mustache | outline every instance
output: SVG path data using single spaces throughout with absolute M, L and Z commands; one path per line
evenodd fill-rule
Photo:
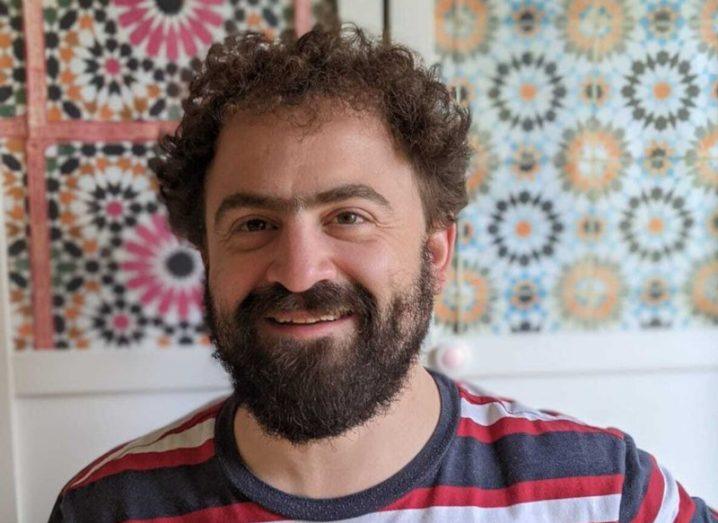
M 371 317 L 375 315 L 377 306 L 374 298 L 368 289 L 357 283 L 344 285 L 326 280 L 322 280 L 309 289 L 301 293 L 293 293 L 278 283 L 256 289 L 248 294 L 243 301 L 238 304 L 235 316 L 239 319 L 249 321 L 264 318 L 273 314 L 303 311 L 318 315 L 325 315 L 343 312 L 350 312 L 361 317 Z

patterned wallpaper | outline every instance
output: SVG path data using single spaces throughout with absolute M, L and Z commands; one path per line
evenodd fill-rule
M 101 120 L 180 119 L 182 88 L 192 76 L 192 71 L 211 43 L 239 30 L 250 27 L 276 36 L 290 18 L 290 2 L 278 0 L 244 0 L 183 2 L 179 0 L 148 0 L 76 1 L 68 0 L 44 9 L 46 59 L 48 82 L 48 121 L 72 119 Z
M 471 137 L 475 152 L 468 179 L 471 203 L 461 217 L 457 254 L 448 287 L 436 301 L 434 326 L 437 333 L 553 332 L 574 329 L 682 328 L 718 325 L 718 4 L 715 0 L 667 1 L 576 0 L 548 2 L 508 0 L 435 0 L 436 39 L 442 73 L 475 116 Z M 174 1 L 170 0 L 58 0 L 25 6 L 25 21 L 20 0 L 0 0 L 0 163 L 6 228 L 12 332 L 16 350 L 39 347 L 64 349 L 205 346 L 208 342 L 201 318 L 201 264 L 197 253 L 170 234 L 147 164 L 157 136 L 179 118 L 183 87 L 210 42 L 248 26 L 276 34 L 293 23 L 291 0 Z M 326 15 L 328 2 L 313 2 L 314 12 Z
M 201 319 L 202 271 L 200 255 L 169 233 L 165 212 L 156 199 L 156 183 L 147 166 L 158 136 L 176 124 L 187 80 L 211 43 L 248 27 L 275 36 L 294 24 L 294 3 L 290 0 L 192 0 L 59 0 L 47 2 L 0 0 L 0 167 L 5 215 L 12 338 L 16 349 L 43 348 L 69 349 L 190 346 L 207 346 L 209 342 Z M 325 2 L 313 2 L 316 15 L 327 16 Z
M 444 330 L 463 333 L 552 332 L 579 329 L 677 329 L 718 325 L 718 3 L 714 0 L 577 0 L 563 1 L 509 0 L 435 0 L 436 43 L 442 74 L 473 113 L 472 141 L 476 152 L 468 181 L 472 200 L 460 219 L 460 236 L 454 284 L 445 292 L 437 309 L 437 319 Z
M 54 346 L 58 348 L 84 348 L 98 346 L 128 347 L 139 344 L 162 347 L 185 345 L 209 345 L 202 324 L 202 261 L 197 251 L 178 240 L 169 231 L 164 211 L 158 204 L 156 182 L 148 173 L 147 162 L 152 153 L 151 145 L 125 142 L 103 143 L 66 142 L 52 146 L 46 151 L 47 179 L 46 183 L 50 223 L 52 289 L 52 308 L 54 324 Z

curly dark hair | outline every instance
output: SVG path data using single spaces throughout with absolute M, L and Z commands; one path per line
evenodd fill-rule
M 204 177 L 213 157 L 216 140 L 225 121 L 239 110 L 259 114 L 294 107 L 316 112 L 317 102 L 326 101 L 359 111 L 373 111 L 386 122 L 396 143 L 411 162 L 415 170 L 429 231 L 434 231 L 449 225 L 468 201 L 465 175 L 470 156 L 467 134 L 470 126 L 470 113 L 456 103 L 449 90 L 441 81 L 436 67 L 428 68 L 406 47 L 371 39 L 360 28 L 346 26 L 331 28 L 315 28 L 298 39 L 286 35 L 274 42 L 260 33 L 246 32 L 212 45 L 205 60 L 190 84 L 188 97 L 183 101 L 184 115 L 174 135 L 166 136 L 160 141 L 160 154 L 149 163 L 159 180 L 161 199 L 168 208 L 170 225 L 175 234 L 188 240 L 202 251 L 205 245 L 204 200 Z

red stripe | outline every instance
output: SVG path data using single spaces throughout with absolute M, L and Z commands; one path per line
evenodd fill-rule
M 99 477 L 95 477 L 98 473 L 115 462 L 111 461 L 101 467 L 87 478 L 79 482 L 82 477 L 113 453 L 126 447 L 129 451 L 138 440 L 134 440 L 124 443 L 112 449 L 95 460 L 77 474 L 74 477 L 65 487 L 63 492 L 91 483 L 107 475 L 106 473 Z M 146 447 L 154 444 L 166 436 L 181 432 L 216 415 L 227 399 L 223 399 L 212 404 L 193 415 L 189 419 L 177 426 L 169 429 L 162 433 L 153 440 L 146 443 L 136 448 Z M 121 462 L 125 458 L 121 458 L 117 461 Z
M 46 123 L 46 84 L 44 32 L 44 18 L 42 2 L 23 2 L 24 31 L 26 40 L 33 45 L 25 45 L 25 55 L 28 139 L 26 145 L 26 171 L 27 175 L 30 236 L 29 251 L 32 282 L 33 345 L 35 349 L 48 349 L 53 348 L 52 293 L 49 226 L 46 196 L 46 175 L 45 152 L 48 143 L 38 132 Z
M 33 128 L 32 137 L 48 142 L 71 141 L 87 141 L 87 137 L 92 136 L 93 141 L 129 141 L 133 142 L 156 141 L 161 135 L 174 133 L 178 125 L 177 121 L 170 120 L 154 121 L 137 121 L 115 122 L 68 120 L 69 121 L 46 122 Z M 0 120 L 0 136 L 9 137 L 27 138 L 29 133 L 27 121 L 24 116 Z
M 523 418 L 504 417 L 489 426 L 482 425 L 469 418 L 461 417 L 457 431 L 457 436 L 470 437 L 484 443 L 492 443 L 505 436 L 512 434 L 527 434 L 538 435 L 553 432 L 605 433 L 610 431 L 565 420 L 530 420 Z
M 214 456 L 214 439 L 209 439 L 200 446 L 189 448 L 182 448 L 156 452 L 148 452 L 128 454 L 120 459 L 108 462 L 97 470 L 82 482 L 73 485 L 73 489 L 80 488 L 97 481 L 108 476 L 131 470 L 136 471 L 198 464 L 206 461 Z
M 229 521 L 254 522 L 263 522 L 285 520 L 285 517 L 270 512 L 258 505 L 252 502 L 244 502 L 225 506 L 209 508 L 200 510 L 186 514 L 177 516 L 153 518 L 149 519 L 138 519 L 126 520 L 122 523 L 225 523 Z
M 487 489 L 472 487 L 442 486 L 416 489 L 383 510 L 420 509 L 435 506 L 470 506 L 486 508 L 506 507 L 520 503 L 590 496 L 613 495 L 621 492 L 623 481 L 623 475 L 584 476 L 521 482 L 505 488 Z
M 27 123 L 24 116 L 16 116 L 18 117 L 0 119 L 0 135 L 3 138 L 15 137 L 16 138 L 26 138 L 28 134 Z
M 178 125 L 177 121 L 135 121 L 117 122 L 83 121 L 75 120 L 69 121 L 49 122 L 38 130 L 38 135 L 54 141 L 60 141 L 87 140 L 87 136 L 92 136 L 94 141 L 130 141 L 134 142 L 153 141 L 157 140 L 162 134 L 173 133 Z
M 651 456 L 652 469 L 648 484 L 647 489 L 640 507 L 635 517 L 633 519 L 631 523 L 654 522 L 655 518 L 659 511 L 662 504 L 664 493 L 664 479 L 654 458 Z
M 473 404 L 481 405 L 491 403 L 513 402 L 513 400 L 491 396 L 481 396 L 473 394 L 463 387 L 459 386 L 458 388 L 460 396 L 468 401 Z
M 680 483 L 677 483 L 679 494 L 679 508 L 678 513 L 673 523 L 689 523 L 695 512 L 695 504 Z
M 50 245 L 49 226 L 46 193 L 46 166 L 45 151 L 47 144 L 45 140 L 31 138 L 26 143 L 26 168 L 28 184 L 27 193 L 30 228 L 29 248 L 32 285 L 32 304 L 34 349 L 51 349 L 53 345 L 53 338 L 54 334 L 52 316 L 52 273 L 49 253 Z
M 25 45 L 25 57 L 27 104 L 27 115 L 30 134 L 34 136 L 33 131 L 45 125 L 47 121 L 46 114 L 46 95 L 47 91 L 45 63 L 44 22 L 43 3 L 39 1 L 28 1 L 23 3 L 24 32 L 26 41 L 33 45 Z
M 78 472 L 65 486 L 62 491 L 63 495 L 73 487 L 73 483 L 83 476 L 94 467 L 99 463 L 100 463 L 110 455 L 117 451 L 128 444 L 126 443 L 122 443 L 100 456 Z
M 560 422 L 570 424 L 565 426 L 574 428 L 558 428 L 552 429 L 548 427 L 544 430 L 538 432 L 534 432 L 529 428 L 529 433 L 539 434 L 545 432 L 571 430 L 581 432 L 597 432 L 610 434 L 624 440 L 624 433 L 618 429 L 597 427 L 584 424 L 577 421 L 567 420 L 542 420 L 532 421 L 525 418 L 511 418 L 515 420 L 522 419 L 531 423 L 547 423 L 554 424 Z M 465 399 L 470 403 L 474 405 L 485 405 L 491 403 L 496 403 L 508 409 L 507 403 L 515 403 L 512 399 L 489 396 L 478 396 L 459 386 L 458 389 L 461 397 Z M 539 413 L 544 413 L 550 416 L 561 416 L 561 414 L 554 411 L 540 410 Z M 523 430 L 516 430 L 515 432 L 526 432 Z M 514 432 L 506 432 L 509 434 Z
M 293 0 L 294 16 L 294 29 L 296 37 L 300 37 L 311 29 L 312 23 L 312 14 L 311 12 L 312 8 L 310 0 Z

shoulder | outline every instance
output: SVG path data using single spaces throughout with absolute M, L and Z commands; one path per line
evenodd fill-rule
M 600 509 L 601 513 L 616 519 L 625 479 L 627 443 L 626 435 L 619 430 L 595 426 L 560 413 L 532 408 L 515 401 L 490 394 L 471 384 L 458 382 L 460 415 L 454 448 L 454 471 L 460 483 L 500 492 L 507 498 L 519 503 L 556 501 L 564 505 L 571 499 L 580 499 L 591 505 L 586 510 Z
M 538 437 L 555 433 L 584 434 L 594 434 L 613 444 L 624 442 L 626 435 L 618 429 L 598 427 L 558 412 L 530 407 L 514 400 L 490 394 L 475 385 L 465 382 L 455 382 L 459 392 L 461 417 L 459 429 L 465 436 L 472 437 L 485 442 L 494 442 L 506 436 L 524 434 Z
M 169 424 L 143 436 L 117 446 L 96 459 L 80 471 L 67 483 L 62 492 L 65 493 L 93 483 L 103 478 L 129 470 L 142 470 L 180 464 L 205 459 L 213 454 L 214 427 L 216 416 L 227 398 L 224 397 L 206 404 Z
M 117 446 L 94 460 L 71 478 L 60 492 L 53 514 L 63 511 L 66 519 L 69 512 L 78 511 L 77 501 L 82 500 L 82 505 L 92 506 L 106 503 L 110 500 L 125 501 L 121 498 L 137 493 L 139 485 L 163 484 L 169 487 L 167 479 L 182 481 L 176 471 L 184 467 L 206 463 L 215 456 L 214 438 L 216 418 L 228 398 L 224 396 L 198 408 L 179 419 L 150 433 Z
M 468 476 L 473 468 L 481 467 L 481 482 L 501 491 L 516 501 L 533 502 L 552 499 L 566 504 L 570 500 L 582 500 L 590 511 L 600 511 L 608 520 L 629 521 L 656 521 L 671 520 L 677 515 L 682 516 L 676 520 L 714 521 L 716 516 L 700 499 L 690 497 L 665 468 L 659 465 L 654 457 L 636 446 L 631 436 L 617 429 L 599 427 L 560 413 L 532 408 L 512 400 L 495 396 L 470 383 L 456 382 L 460 399 L 460 419 L 457 431 L 459 462 L 473 464 L 463 470 L 464 480 L 479 481 Z

